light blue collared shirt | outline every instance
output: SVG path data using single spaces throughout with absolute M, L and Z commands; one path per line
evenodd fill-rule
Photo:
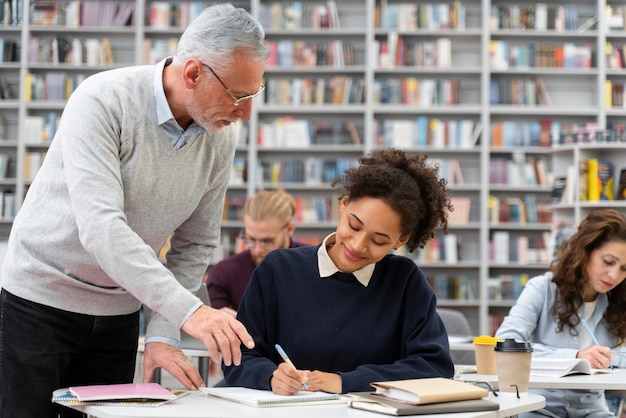
M 180 149 L 187 143 L 190 138 L 200 133 L 205 133 L 204 128 L 193 122 L 186 131 L 177 123 L 170 108 L 165 95 L 162 79 L 165 66 L 171 63 L 173 58 L 169 57 L 157 63 L 157 71 L 155 71 L 154 84 L 154 94 L 156 102 L 157 120 L 158 124 L 162 126 L 175 149 Z M 145 343 L 154 342 L 161 342 L 178 347 L 180 347 L 180 342 L 169 338 L 154 337 L 146 339 Z M 199 300 L 186 314 L 179 325 L 180 328 L 197 309 L 204 304 Z
M 187 143 L 190 138 L 200 133 L 206 132 L 201 126 L 194 121 L 186 130 L 181 127 L 175 119 L 165 95 L 162 79 L 165 66 L 171 63 L 173 58 L 169 57 L 157 63 L 157 71 L 155 71 L 154 86 L 154 94 L 156 102 L 157 119 L 157 123 L 162 126 L 175 149 L 180 149 Z
M 318 250 L 318 266 L 321 278 L 327 278 L 340 271 L 329 256 L 327 249 L 331 247 L 335 244 L 336 233 L 334 232 L 325 238 L 322 244 Z M 375 267 L 375 263 L 372 263 L 352 273 L 363 286 L 367 287 L 373 274 Z

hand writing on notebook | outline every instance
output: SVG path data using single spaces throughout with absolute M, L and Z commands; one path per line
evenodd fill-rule
M 289 362 L 281 362 L 273 373 L 270 381 L 270 385 L 273 392 L 280 395 L 292 395 L 302 390 L 304 385 L 307 385 L 308 390 L 313 390 L 308 383 L 309 376 L 311 372 L 307 370 L 297 370 Z
M 587 359 L 590 363 L 592 368 L 601 369 L 605 368 L 609 368 L 611 364 L 611 349 L 606 346 L 595 345 L 586 349 L 578 351 L 576 358 L 582 358 Z
M 309 391 L 322 391 L 330 393 L 342 393 L 342 384 L 340 375 L 334 373 L 330 373 L 318 371 L 300 370 L 296 371 L 286 363 L 281 363 L 273 374 L 270 383 L 271 388 L 274 393 L 282 395 L 291 395 L 303 390 L 302 382 L 306 382 Z

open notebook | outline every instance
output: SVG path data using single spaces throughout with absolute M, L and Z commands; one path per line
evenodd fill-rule
M 261 390 L 239 387 L 204 387 L 198 389 L 209 395 L 252 406 L 257 407 L 303 406 L 306 405 L 316 405 L 334 403 L 347 403 L 350 397 L 344 396 L 337 394 L 322 392 L 301 391 L 293 395 L 286 396 L 276 394 L 267 390 Z
M 588 375 L 600 373 L 611 373 L 612 369 L 596 369 L 592 368 L 588 360 L 579 358 L 532 358 L 531 363 L 531 370 L 530 374 L 535 376 L 558 377 L 575 374 L 586 374 Z

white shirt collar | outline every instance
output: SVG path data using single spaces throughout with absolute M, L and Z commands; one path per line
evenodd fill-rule
M 335 233 L 332 233 L 323 240 L 322 244 L 318 250 L 318 266 L 321 278 L 327 278 L 340 271 L 334 263 L 328 254 L 327 248 L 329 248 L 335 244 Z M 363 286 L 367 287 L 373 274 L 375 267 L 375 263 L 372 263 L 352 273 Z

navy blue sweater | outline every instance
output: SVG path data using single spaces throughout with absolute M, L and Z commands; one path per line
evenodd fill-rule
M 405 257 L 388 255 L 378 262 L 369 285 L 365 287 L 351 274 L 337 273 L 328 278 L 320 278 L 317 263 L 317 245 L 292 249 L 276 250 L 267 255 L 254 272 L 239 309 L 237 317 L 246 327 L 255 340 L 256 346 L 252 351 L 245 348 L 241 366 L 224 367 L 225 379 L 229 385 L 270 390 L 269 382 L 273 372 L 282 360 L 273 346 L 279 342 L 299 369 L 317 370 L 342 374 L 342 392 L 371 390 L 370 382 L 431 377 L 453 377 L 454 368 L 449 352 L 448 340 L 444 325 L 436 312 L 436 298 L 423 273 L 412 260 Z

